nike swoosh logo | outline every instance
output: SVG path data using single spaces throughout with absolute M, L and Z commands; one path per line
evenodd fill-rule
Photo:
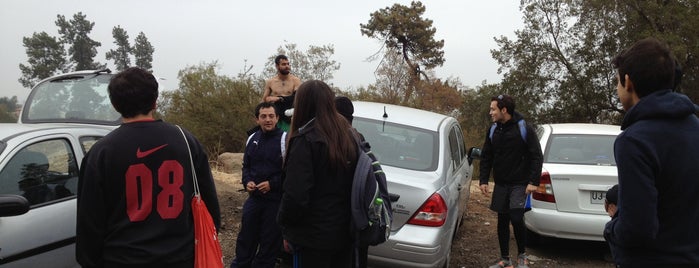
M 164 144 L 162 145 L 146 151 L 141 151 L 140 146 L 137 150 L 136 155 L 137 158 L 143 158 L 163 148 L 167 146 L 169 144 Z

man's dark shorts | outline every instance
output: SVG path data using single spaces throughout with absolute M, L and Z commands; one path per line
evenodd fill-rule
M 490 208 L 492 210 L 499 213 L 508 213 L 510 209 L 524 209 L 527 196 L 525 192 L 526 190 L 526 185 L 517 185 L 499 184 L 495 184 L 494 189 L 492 195 L 492 200 Z

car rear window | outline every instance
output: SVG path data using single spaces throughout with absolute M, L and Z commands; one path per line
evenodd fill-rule
M 108 74 L 82 74 L 60 77 L 53 80 L 43 82 L 35 87 L 28 98 L 27 105 L 23 110 L 22 123 L 41 123 L 58 122 L 99 124 L 108 125 L 119 125 L 121 116 L 112 107 L 108 94 L 107 87 L 112 76 Z
M 591 135 L 569 134 L 557 134 L 550 137 L 545 155 L 545 163 L 552 163 L 574 164 L 589 165 L 597 165 L 616 166 L 613 150 L 613 146 L 616 136 L 608 135 Z
M 370 144 L 374 153 L 382 165 L 392 166 L 407 169 L 421 171 L 434 171 L 437 167 L 437 133 L 432 131 L 409 126 L 378 121 L 355 117 L 353 121 L 353 125 L 365 138 Z

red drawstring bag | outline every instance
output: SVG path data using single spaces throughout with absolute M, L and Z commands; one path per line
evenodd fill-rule
M 194 224 L 194 268 L 223 268 L 223 259 L 222 252 L 218 238 L 217 231 L 212 218 L 204 202 L 201 198 L 200 192 L 196 175 L 195 168 L 187 139 L 182 129 L 177 126 L 183 136 L 188 149 L 192 174 L 194 190 L 194 196 L 192 199 L 191 206 Z
M 199 195 L 195 195 L 192 200 L 191 204 L 194 221 L 195 256 L 194 259 L 195 263 L 194 268 L 223 268 L 223 261 L 222 252 L 218 238 L 217 232 L 210 214 L 204 202 Z

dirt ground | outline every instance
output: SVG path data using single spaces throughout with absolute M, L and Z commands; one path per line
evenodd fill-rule
M 490 202 L 490 196 L 483 195 L 478 189 L 476 180 L 471 184 L 471 196 L 468 203 L 468 212 L 467 217 L 459 230 L 452 246 L 450 267 L 488 267 L 497 259 L 499 254 L 496 230 L 496 214 L 488 209 Z M 611 263 L 604 259 L 609 259 L 608 247 L 602 242 L 586 242 L 545 238 L 536 246 L 526 248 L 530 258 L 530 267 L 614 267 Z M 232 173 L 227 173 L 214 169 L 214 172 L 222 215 L 222 224 L 220 238 L 225 264 L 229 266 L 235 256 L 235 243 L 240 225 L 240 219 L 242 215 L 242 206 L 248 195 L 242 191 L 240 168 L 238 164 Z M 516 251 L 516 246 L 513 235 L 509 247 L 513 256 Z M 280 264 L 279 267 L 289 267 Z M 235 157 L 239 161 L 240 155 Z

